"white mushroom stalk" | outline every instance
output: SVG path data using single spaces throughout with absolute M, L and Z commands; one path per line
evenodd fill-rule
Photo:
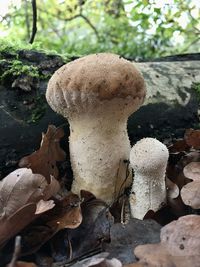
M 127 132 L 127 119 L 143 103 L 146 91 L 143 79 L 141 75 L 136 69 L 133 64 L 122 58 L 116 55 L 103 53 L 102 54 L 90 55 L 67 64 L 59 69 L 52 77 L 49 82 L 46 96 L 48 102 L 53 109 L 67 118 L 70 124 L 70 155 L 74 178 L 72 189 L 73 192 L 78 193 L 82 189 L 87 190 L 91 192 L 108 203 L 112 202 L 118 194 L 120 186 L 123 182 L 124 177 L 117 181 L 117 176 L 120 160 L 128 160 L 130 152 L 130 144 Z
M 152 138 L 144 138 L 136 143 L 131 149 L 130 158 L 130 164 L 134 171 L 134 176 L 132 188 L 132 192 L 130 196 L 130 201 L 131 215 L 136 218 L 143 219 L 146 213 L 150 210 L 155 212 L 159 210 L 162 204 L 166 202 L 166 192 L 165 175 L 169 153 L 167 147 L 156 139 Z

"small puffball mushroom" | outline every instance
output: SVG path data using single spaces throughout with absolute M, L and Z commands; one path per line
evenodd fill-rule
M 74 179 L 72 186 L 72 192 L 77 193 L 83 189 L 91 192 L 108 203 L 111 203 L 118 194 L 119 185 L 123 184 L 123 180 L 116 181 L 117 174 L 120 162 L 129 158 L 130 148 L 130 144 L 127 132 L 127 120 L 130 115 L 140 107 L 143 102 L 146 93 L 144 81 L 143 77 L 133 64 L 117 55 L 106 53 L 101 53 L 83 57 L 67 64 L 63 66 L 55 72 L 49 82 L 46 94 L 47 100 L 52 109 L 67 118 L 70 124 L 70 156 Z
M 132 193 L 130 196 L 130 201 L 131 215 L 136 218 L 143 219 L 145 215 L 149 210 L 153 210 L 155 213 L 161 206 L 161 204 L 166 202 L 166 194 L 165 175 L 169 153 L 167 147 L 156 139 L 152 138 L 144 138 L 137 142 L 132 148 L 130 154 L 130 164 L 134 171 L 134 177 L 132 187 Z

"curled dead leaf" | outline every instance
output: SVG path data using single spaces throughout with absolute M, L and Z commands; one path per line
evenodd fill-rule
M 174 183 L 168 178 L 166 176 L 166 182 L 167 194 L 167 198 L 170 199 L 174 199 L 178 197 L 179 195 L 179 190 L 178 186 Z
M 138 246 L 134 251 L 135 255 L 141 260 L 135 264 L 141 264 L 139 265 L 134 265 L 133 263 L 133 267 L 187 267 L 191 266 L 193 267 L 197 267 L 199 266 L 200 256 L 173 256 L 166 252 L 166 251 L 163 245 L 159 244 L 147 244 L 149 245 Z
M 53 208 L 54 205 L 52 201 L 48 202 L 45 202 L 49 193 L 46 190 L 52 186 L 54 186 L 54 183 L 48 184 L 46 180 L 42 175 L 38 174 L 33 174 L 31 169 L 23 168 L 18 169 L 11 173 L 0 182 L 0 247 L 4 245 L 4 243 L 17 233 L 23 229 L 29 223 L 36 218 L 36 213 L 38 214 L 46 211 Z M 52 192 L 56 192 L 54 190 L 48 189 Z
M 167 171 L 167 175 L 171 181 L 175 183 L 178 187 L 180 191 L 180 193 L 178 197 L 174 199 L 170 197 L 168 197 L 168 203 L 171 209 L 172 213 L 176 215 L 177 217 L 182 216 L 188 214 L 188 208 L 186 205 L 190 204 L 193 208 L 199 206 L 197 205 L 198 201 L 195 188 L 190 194 L 188 189 L 187 191 L 187 195 L 184 197 L 185 192 L 188 187 L 192 187 L 192 185 L 187 185 L 191 180 L 196 178 L 199 176 L 200 177 L 198 172 L 200 158 L 200 154 L 199 151 L 195 151 L 189 152 L 187 151 L 182 154 L 178 155 L 179 156 L 170 154 L 169 165 L 168 163 Z M 182 187 L 184 189 L 181 191 Z M 176 159 L 173 158 L 176 157 Z
M 82 220 L 82 216 L 80 204 L 81 203 L 79 198 L 78 195 L 72 193 L 68 193 L 70 194 L 62 200 L 57 202 L 56 205 L 57 203 L 56 209 L 55 209 L 51 211 L 46 215 L 49 217 L 48 220 L 47 225 L 53 227 L 51 226 L 55 227 L 57 224 L 57 231 L 67 228 L 72 229 L 76 228 L 81 224 Z
M 60 184 L 52 175 L 50 178 L 50 182 L 46 187 L 43 193 L 44 195 L 44 199 L 46 200 L 50 198 L 51 197 L 56 195 L 60 189 Z
M 161 229 L 161 243 L 165 244 L 167 251 L 173 256 L 192 256 L 199 255 L 200 257 L 200 216 L 196 215 L 188 215 L 186 216 L 181 217 L 177 220 L 172 222 L 165 226 Z
M 23 229 L 24 227 L 32 221 L 35 215 L 36 208 L 36 204 L 35 203 L 31 203 L 25 205 L 21 208 L 17 210 L 14 214 L 7 218 L 0 221 L 0 248 L 4 245 L 6 241 Z
M 196 149 L 200 149 L 200 130 L 188 129 L 187 129 L 185 133 L 184 138 L 186 142 L 189 146 L 194 148 Z
M 185 185 L 181 190 L 181 197 L 183 201 L 186 205 L 190 206 L 194 209 L 200 209 L 200 162 L 192 162 L 185 166 L 185 167 L 183 171 L 185 176 L 193 180 L 193 181 Z
M 33 173 L 38 173 L 43 175 L 46 179 L 49 184 L 51 175 L 57 179 L 59 174 L 58 169 L 56 165 L 56 162 L 65 160 L 65 153 L 60 147 L 59 140 L 64 136 L 64 132 L 62 128 L 57 128 L 53 125 L 49 125 L 46 134 L 42 133 L 42 139 L 40 147 L 37 151 L 28 156 L 24 157 L 20 160 L 19 165 L 21 167 L 26 167 L 32 169 Z
M 192 162 L 190 163 L 184 167 L 183 171 L 185 176 L 188 178 L 192 179 L 194 181 L 200 181 L 200 162 Z
M 157 244 L 150 244 L 138 246 L 135 248 L 134 253 L 139 260 L 138 264 L 142 264 L 142 266 L 167 267 L 186 267 L 190 266 L 197 267 L 199 266 L 200 258 L 200 216 L 196 215 L 186 215 L 188 216 L 181 217 L 176 221 L 172 222 L 161 229 L 161 242 Z
M 193 208 L 194 209 L 200 209 L 200 182 L 198 182 L 194 181 L 194 182 L 189 183 L 182 188 L 181 191 L 181 197 L 184 203 L 185 204 Z
M 51 200 L 47 201 L 41 200 L 37 203 L 36 208 L 35 214 L 40 214 L 45 212 L 51 209 L 55 206 L 55 204 L 53 200 Z
M 75 229 L 69 229 L 65 231 L 58 233 L 51 241 L 51 247 L 53 252 L 53 256 L 55 261 L 59 261 L 63 260 L 66 262 L 70 262 L 71 260 L 75 260 L 87 255 L 92 255 L 89 253 L 97 252 L 102 248 L 102 244 L 110 240 L 110 229 L 113 222 L 113 218 L 109 211 L 107 204 L 103 201 L 95 197 L 92 193 L 82 190 L 81 191 L 81 199 L 83 200 L 81 204 L 81 208 L 83 216 L 83 220 L 79 227 Z
M 25 228 L 21 233 L 22 237 L 22 254 L 24 255 L 31 254 L 35 252 L 45 243 L 51 238 L 59 231 L 63 229 L 72 229 L 76 228 L 81 224 L 82 220 L 82 214 L 80 206 L 80 200 L 78 196 L 70 192 L 64 199 L 60 200 L 55 200 L 55 207 L 42 215 L 35 221 L 30 225 Z
M 42 175 L 38 174 L 33 174 L 31 170 L 26 168 L 22 168 L 14 171 L 4 178 L 0 183 L 0 210 L 1 214 L 0 215 L 0 219 L 2 219 L 10 216 L 20 208 L 24 205 L 28 203 L 36 202 L 42 198 L 43 198 L 43 193 L 47 185 L 46 179 Z
M 182 139 L 177 140 L 175 143 L 174 143 L 169 146 L 168 147 L 169 153 L 177 154 L 181 152 L 186 151 L 190 148 L 188 144 L 187 145 L 186 140 Z

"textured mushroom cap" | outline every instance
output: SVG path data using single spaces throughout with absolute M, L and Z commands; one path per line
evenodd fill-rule
M 162 143 L 156 139 L 154 138 L 143 138 L 134 145 L 131 150 L 130 155 L 130 164 L 133 169 L 139 172 L 144 173 L 148 173 L 156 171 L 160 169 L 161 170 L 166 168 L 167 160 L 168 162 L 169 153 L 167 147 Z
M 112 100 L 113 99 L 128 99 L 128 101 L 123 101 L 124 107 L 132 105 L 132 113 L 143 103 L 146 92 L 144 80 L 141 74 L 132 63 L 115 54 L 103 53 L 86 56 L 71 62 L 61 67 L 54 73 L 49 82 L 46 94 L 47 101 L 53 110 L 67 117 L 71 117 L 71 113 L 80 113 L 96 107 L 96 105 L 102 105 L 103 102 Z

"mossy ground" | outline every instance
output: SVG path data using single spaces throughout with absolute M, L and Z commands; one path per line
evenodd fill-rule
M 12 76 L 15 77 L 23 75 L 32 77 L 36 78 L 40 78 L 42 79 L 47 78 L 42 75 L 39 74 L 39 71 L 37 67 L 36 66 L 23 64 L 23 62 L 19 60 L 13 59 L 15 60 L 10 60 L 8 61 L 4 59 L 0 60 L 0 65 L 4 65 L 4 63 L 7 63 L 7 70 L 4 71 L 0 76 L 0 83 L 3 82 Z
M 54 50 L 50 50 L 44 49 L 42 48 L 42 44 L 40 43 L 27 44 L 23 42 L 17 42 L 17 41 L 14 43 L 12 42 L 8 39 L 0 39 L 0 59 L 2 59 L 2 55 L 8 54 L 13 55 L 17 59 L 19 54 L 17 53 L 21 50 L 32 50 L 47 54 L 48 55 L 53 55 L 63 57 L 61 58 L 65 61 L 63 62 L 69 62 L 71 58 L 76 57 L 80 57 L 80 55 L 76 55 L 65 53 L 66 54 L 61 54 Z
M 0 84 L 8 80 L 12 81 L 13 76 L 15 78 L 19 76 L 29 76 L 35 78 L 44 80 L 49 78 L 52 74 L 44 74 L 40 69 L 35 62 L 28 61 L 22 59 L 20 53 L 23 51 L 30 51 L 33 53 L 39 53 L 46 56 L 47 58 L 52 56 L 56 57 L 60 57 L 63 62 L 66 63 L 70 61 L 74 58 L 77 58 L 77 56 L 66 54 L 60 54 L 55 51 L 51 51 L 42 49 L 40 43 L 35 43 L 31 45 L 20 42 L 13 43 L 8 40 L 4 40 L 0 39 Z

